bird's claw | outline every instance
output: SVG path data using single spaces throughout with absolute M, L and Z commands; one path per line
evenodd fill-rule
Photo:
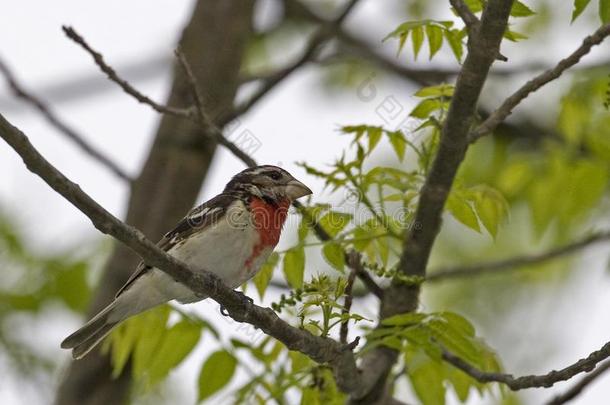
M 254 300 L 250 297 L 246 296 L 243 292 L 235 290 L 235 294 L 236 292 L 240 297 L 241 298 L 244 305 L 251 304 L 253 304 Z M 225 307 L 221 305 L 220 308 L 220 312 L 222 316 L 230 316 L 228 312 Z

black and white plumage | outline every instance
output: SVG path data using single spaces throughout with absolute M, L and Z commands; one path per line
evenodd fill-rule
M 254 276 L 260 269 L 277 243 L 289 204 L 297 198 L 311 194 L 311 190 L 284 170 L 275 166 L 266 165 L 247 169 L 233 177 L 222 193 L 190 211 L 170 232 L 166 233 L 158 244 L 160 248 L 195 269 L 203 269 L 215 273 L 231 288 L 236 288 Z M 115 327 L 127 318 L 174 299 L 182 303 L 194 302 L 202 299 L 186 286 L 176 281 L 160 270 L 141 263 L 127 282 L 117 293 L 115 300 L 78 330 L 69 336 L 61 343 L 61 347 L 72 349 L 73 358 L 82 358 L 93 348 Z

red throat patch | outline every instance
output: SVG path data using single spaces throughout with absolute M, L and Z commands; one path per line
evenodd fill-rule
M 246 268 L 250 268 L 255 258 L 266 248 L 273 248 L 278 243 L 284 222 L 285 222 L 290 204 L 289 200 L 282 201 L 277 205 L 271 204 L 257 197 L 253 197 L 250 203 L 250 208 L 254 224 L 253 224 L 259 235 L 259 241 L 254 247 L 250 256 L 245 263 Z

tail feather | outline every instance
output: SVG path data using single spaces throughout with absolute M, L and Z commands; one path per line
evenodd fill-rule
M 61 347 L 65 349 L 73 349 L 72 353 L 73 359 L 80 359 L 96 346 L 119 322 L 113 321 L 109 321 L 109 318 L 118 301 L 114 301 L 99 313 L 82 327 L 70 335 L 61 342 Z
M 72 358 L 79 359 L 84 356 L 107 336 L 113 328 L 126 319 L 170 300 L 181 295 L 186 287 L 180 286 L 172 288 L 175 283 L 170 277 L 159 271 L 153 271 L 142 276 L 127 289 L 122 292 L 114 301 L 89 321 L 81 328 L 69 336 L 60 344 L 63 349 L 72 349 Z
M 90 352 L 94 348 L 113 330 L 117 323 L 111 323 L 105 325 L 100 329 L 93 334 L 90 338 L 72 348 L 72 357 L 77 360 L 82 358 Z

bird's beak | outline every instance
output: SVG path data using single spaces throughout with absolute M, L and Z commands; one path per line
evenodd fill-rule
M 285 193 L 287 197 L 291 200 L 295 200 L 301 197 L 306 196 L 312 194 L 312 191 L 306 185 L 295 179 L 293 179 L 286 183 Z

